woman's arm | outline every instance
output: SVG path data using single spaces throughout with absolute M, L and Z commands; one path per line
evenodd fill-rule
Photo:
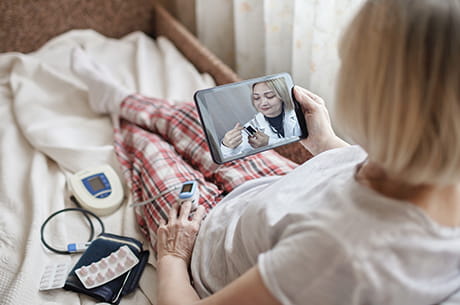
M 190 220 L 189 217 L 192 205 L 190 201 L 186 201 L 181 206 L 177 203 L 173 206 L 169 212 L 167 225 L 163 220 L 158 229 L 157 234 L 158 238 L 157 243 L 157 252 L 158 280 L 157 285 L 158 305 L 191 304 L 200 299 L 191 285 L 187 268 L 190 260 L 196 238 L 200 225 L 205 213 L 203 206 L 199 206 Z
M 191 220 L 187 219 L 191 209 L 191 202 L 185 202 L 181 207 L 178 214 L 179 205 L 175 205 L 171 210 L 169 214 L 168 224 L 163 223 L 158 230 L 158 240 L 157 244 L 158 252 L 158 278 L 157 287 L 158 305 L 185 305 L 189 304 L 204 305 L 232 305 L 237 304 L 244 305 L 248 304 L 255 305 L 259 304 L 270 305 L 281 305 L 271 294 L 265 286 L 263 282 L 257 267 L 253 267 L 240 277 L 226 287 L 215 294 L 205 299 L 201 300 L 191 284 L 188 272 L 188 265 L 190 261 L 192 251 L 198 229 L 204 214 L 204 209 L 200 206 Z
M 306 121 L 309 134 L 307 138 L 301 141 L 302 145 L 314 155 L 316 155 L 326 150 L 348 146 L 349 144 L 337 136 L 332 128 L 329 113 L 322 98 L 301 87 L 295 86 L 294 93 L 297 101 L 301 104 Z
M 254 266 L 237 279 L 221 290 L 207 298 L 200 301 L 195 305 L 232 305 L 236 304 L 241 305 L 282 305 L 270 292 L 266 287 L 263 281 L 257 266 Z
M 207 298 L 200 300 L 190 282 L 186 262 L 177 257 L 171 256 L 166 256 L 158 263 L 158 305 L 232 305 L 236 304 L 243 305 L 281 305 L 268 290 L 262 280 L 261 276 L 257 267 L 253 267 L 240 277 L 221 290 Z
M 187 268 L 187 263 L 181 258 L 172 255 L 168 255 L 163 257 L 159 260 L 157 265 L 158 275 L 157 291 L 158 301 L 157 305 L 181 305 L 194 304 L 200 300 L 197 294 L 191 284 Z

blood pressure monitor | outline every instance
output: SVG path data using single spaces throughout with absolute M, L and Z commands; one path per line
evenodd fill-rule
M 182 203 L 186 201 L 191 201 L 192 205 L 192 209 L 196 209 L 198 207 L 199 195 L 198 185 L 196 181 L 187 181 L 182 184 L 178 198 L 179 203 Z
M 82 207 L 100 216 L 108 215 L 113 212 L 119 207 L 123 200 L 123 187 L 119 178 L 113 168 L 107 165 L 100 166 L 80 171 L 70 177 L 69 180 L 70 189 Z

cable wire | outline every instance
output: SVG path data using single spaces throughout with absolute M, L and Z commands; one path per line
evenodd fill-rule
M 94 226 L 90 216 L 94 217 L 99 223 L 101 229 L 101 233 L 99 235 L 105 232 L 105 228 L 103 223 L 101 219 L 97 215 L 90 211 L 80 208 L 64 208 L 66 209 L 59 210 L 51 214 L 43 223 L 40 230 L 41 241 L 46 248 L 53 252 L 60 254 L 70 254 L 74 253 L 67 250 L 60 250 L 55 248 L 50 245 L 45 241 L 44 232 L 46 226 L 51 219 L 60 214 L 66 212 L 72 211 L 76 211 L 82 213 L 87 220 L 90 226 L 90 236 L 88 242 L 92 242 L 94 235 Z

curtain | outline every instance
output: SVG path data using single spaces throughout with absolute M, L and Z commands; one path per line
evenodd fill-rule
M 338 52 L 338 44 L 342 32 L 364 0 L 195 0 L 195 33 L 200 41 L 237 72 L 244 79 L 282 72 L 289 72 L 293 77 L 295 83 L 309 89 L 323 97 L 327 103 L 333 103 L 336 72 L 339 65 Z

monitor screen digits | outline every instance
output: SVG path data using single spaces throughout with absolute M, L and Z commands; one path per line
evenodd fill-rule
M 180 190 L 181 194 L 183 192 L 190 192 L 192 190 L 193 184 L 191 183 L 187 183 L 189 184 L 184 184 L 182 187 L 181 192 Z
M 99 177 L 95 177 L 88 180 L 88 181 L 91 187 L 94 191 L 95 192 L 97 192 L 105 188 L 105 186 L 102 181 Z
M 197 91 L 194 96 L 195 101 L 206 136 L 213 160 L 220 164 L 300 140 L 308 135 L 304 116 L 298 103 L 293 97 L 292 90 L 294 85 L 289 73 L 272 75 Z

